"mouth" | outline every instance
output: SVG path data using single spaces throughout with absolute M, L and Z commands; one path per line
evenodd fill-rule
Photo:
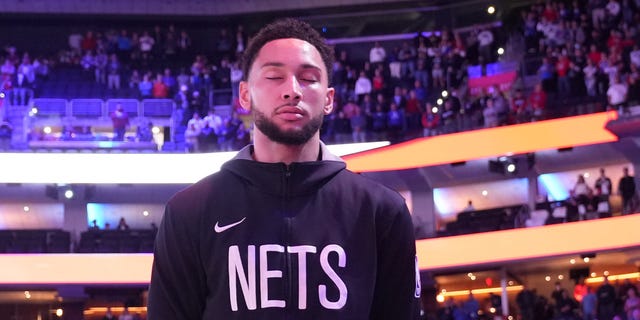
M 276 115 L 284 119 L 284 120 L 293 121 L 298 120 L 303 118 L 305 114 L 305 111 L 301 108 L 297 106 L 289 105 L 285 105 L 276 109 Z

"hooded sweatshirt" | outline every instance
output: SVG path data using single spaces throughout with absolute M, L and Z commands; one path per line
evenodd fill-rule
M 412 319 L 416 317 L 420 290 L 412 222 L 403 198 L 396 192 L 366 178 L 345 169 L 345 164 L 321 145 L 321 161 L 286 164 L 257 162 L 252 159 L 252 146 L 246 147 L 233 159 L 224 164 L 220 171 L 207 177 L 172 197 L 167 204 L 156 240 L 152 276 L 149 292 L 148 320 L 246 319 Z

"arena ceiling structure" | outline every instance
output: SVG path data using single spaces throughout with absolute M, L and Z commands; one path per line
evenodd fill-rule
M 336 38 L 386 34 L 418 32 L 438 29 L 444 26 L 457 28 L 488 23 L 495 21 L 511 8 L 528 4 L 533 1 L 475 0 L 451 1 L 438 0 L 418 1 L 379 0 L 312 0 L 307 1 L 287 0 L 250 0 L 228 1 L 184 0 L 142 0 L 134 1 L 124 0 L 102 1 L 63 0 L 54 2 L 43 0 L 9 0 L 3 2 L 0 12 L 0 16 L 5 20 L 21 19 L 33 17 L 43 17 L 47 19 L 92 17 L 98 20 L 111 19 L 155 20 L 169 18 L 174 21 L 222 25 L 240 23 L 249 26 L 262 24 L 279 17 L 289 16 L 306 20 L 325 33 L 326 38 Z M 487 6 L 494 6 L 498 9 L 494 15 L 487 14 Z

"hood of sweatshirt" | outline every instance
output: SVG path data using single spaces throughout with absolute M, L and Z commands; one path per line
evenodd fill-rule
M 345 163 L 338 157 L 330 153 L 324 144 L 321 143 L 321 160 L 317 161 L 303 162 L 295 162 L 288 165 L 284 163 L 268 163 L 255 161 L 252 156 L 254 146 L 250 145 L 244 148 L 231 160 L 227 162 L 222 166 L 222 170 L 226 170 L 239 177 L 249 185 L 265 193 L 276 195 L 286 195 L 292 197 L 308 195 L 315 192 L 340 172 L 346 168 Z

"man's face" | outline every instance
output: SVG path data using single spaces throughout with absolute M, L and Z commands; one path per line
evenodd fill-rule
M 240 83 L 240 102 L 244 109 L 250 109 L 253 113 L 257 130 L 273 141 L 288 145 L 302 145 L 318 133 L 323 117 L 331 112 L 333 106 L 334 88 L 328 88 L 328 78 L 327 71 L 320 54 L 314 46 L 307 42 L 299 39 L 288 38 L 270 41 L 263 46 L 256 57 L 249 72 L 248 80 Z

